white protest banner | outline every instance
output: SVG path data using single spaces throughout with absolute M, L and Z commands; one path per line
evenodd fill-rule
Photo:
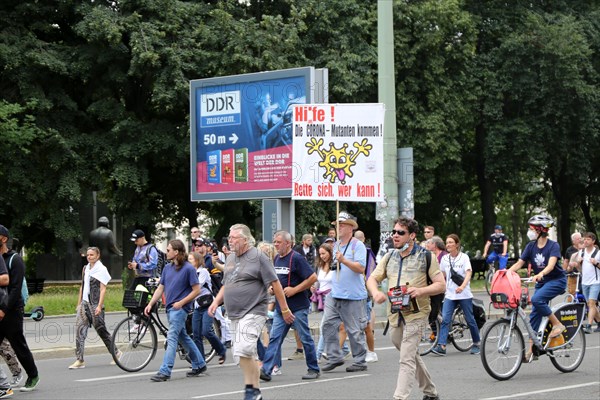
M 384 180 L 383 159 L 383 128 L 385 108 L 384 104 L 305 104 L 295 106 L 293 114 L 293 177 L 292 200 L 318 200 L 375 202 L 384 200 L 383 185 Z

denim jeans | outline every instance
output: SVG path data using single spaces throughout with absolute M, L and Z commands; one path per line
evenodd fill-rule
M 439 339 L 438 344 L 445 346 L 447 343 L 447 339 L 449 331 L 449 327 L 452 322 L 453 313 L 457 305 L 460 306 L 470 330 L 472 338 L 474 344 L 480 344 L 480 333 L 473 314 L 473 309 L 472 298 L 467 299 L 453 300 L 447 298 L 444 300 L 442 314 L 443 320 L 440 329 Z
M 507 265 L 508 258 L 508 254 L 505 256 L 500 255 L 502 254 L 498 254 L 494 251 L 492 251 L 488 256 L 486 260 L 487 263 L 489 264 L 493 263 L 497 261 L 499 262 L 499 270 L 505 270 Z
M 566 278 L 565 276 L 545 282 L 541 285 L 536 282 L 535 292 L 531 299 L 532 307 L 530 315 L 530 323 L 535 332 L 538 330 L 543 317 L 548 316 L 552 313 L 551 309 L 548 304 L 551 300 L 565 291 L 566 285 Z
M 294 311 L 295 320 L 290 326 L 286 323 L 279 309 L 276 310 L 273 320 L 273 324 L 271 332 L 269 344 L 266 350 L 263 362 L 263 370 L 270 375 L 274 367 L 281 358 L 281 348 L 283 341 L 286 337 L 292 325 L 298 334 L 303 345 L 308 370 L 319 372 L 320 370 L 317 360 L 315 346 L 308 323 L 308 314 L 309 308 Z
M 188 353 L 192 362 L 192 368 L 196 369 L 204 367 L 206 364 L 202 355 L 194 342 L 186 332 L 186 321 L 188 314 L 185 309 L 180 309 L 176 310 L 172 308 L 167 311 L 167 317 L 169 324 L 169 328 L 167 336 L 167 346 L 162 364 L 159 369 L 159 373 L 170 377 L 173 368 L 176 355 L 177 343 L 181 343 L 184 348 Z
M 208 308 L 196 308 L 193 313 L 192 322 L 194 341 L 201 355 L 206 355 L 202 338 L 205 337 L 220 357 L 226 353 L 226 349 L 222 342 L 220 341 L 213 328 L 214 319 L 208 313 Z

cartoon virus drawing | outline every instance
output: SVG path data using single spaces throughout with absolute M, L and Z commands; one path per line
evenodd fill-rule
M 345 142 L 341 148 L 335 147 L 334 143 L 329 143 L 330 149 L 326 150 L 322 147 L 324 142 L 322 139 L 311 138 L 310 142 L 305 144 L 308 149 L 309 155 L 316 151 L 321 159 L 319 166 L 325 168 L 325 172 L 322 177 L 333 183 L 337 180 L 342 184 L 346 184 L 346 177 L 353 177 L 352 167 L 357 164 L 355 161 L 360 154 L 362 154 L 368 157 L 373 146 L 369 144 L 365 137 L 360 143 L 354 141 L 353 145 L 356 150 L 348 150 L 348 144 Z

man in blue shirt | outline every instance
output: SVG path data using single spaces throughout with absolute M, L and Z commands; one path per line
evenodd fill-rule
M 360 241 L 353 237 L 353 230 L 358 228 L 356 218 L 347 212 L 340 212 L 337 219 L 331 224 L 338 224 L 339 239 L 335 244 L 333 250 L 335 257 L 332 267 L 334 274 L 331 293 L 326 299 L 322 328 L 329 362 L 320 369 L 326 372 L 344 364 L 342 351 L 339 344 L 339 328 L 342 321 L 350 341 L 353 358 L 353 364 L 346 368 L 347 372 L 367 371 L 366 359 L 367 349 L 364 331 L 367 324 L 366 308 L 367 294 L 364 274 L 367 261 L 367 253 L 365 245 Z
M 158 253 L 155 247 L 145 239 L 145 234 L 142 230 L 138 229 L 133 232 L 130 240 L 134 242 L 136 246 L 132 260 L 128 264 L 128 268 L 134 271 L 135 277 L 130 288 L 133 291 L 138 284 L 143 284 L 150 278 L 155 277 L 158 264 Z
M 318 280 L 314 270 L 308 263 L 305 257 L 292 249 L 292 238 L 290 233 L 285 231 L 277 231 L 274 236 L 273 243 L 278 253 L 275 257 L 274 264 L 277 275 L 287 299 L 288 311 L 295 315 L 295 320 L 289 325 L 284 319 L 282 311 L 278 303 L 276 306 L 269 344 L 264 357 L 260 376 L 262 380 L 270 381 L 273 368 L 276 362 L 281 359 L 281 346 L 289 330 L 293 326 L 298 333 L 305 352 L 308 372 L 301 378 L 305 380 L 318 378 L 320 374 L 315 347 L 308 322 L 308 314 L 310 306 L 308 290 Z
M 164 268 L 160 283 L 144 311 L 145 315 L 149 315 L 153 307 L 165 293 L 165 303 L 169 327 L 166 341 L 167 345 L 162 364 L 157 374 L 151 377 L 151 381 L 162 382 L 170 379 L 176 355 L 177 343 L 180 342 L 191 358 L 192 364 L 192 370 L 185 375 L 191 377 L 198 376 L 207 370 L 206 364 L 196 345 L 187 333 L 186 328 L 187 315 L 192 311 L 194 299 L 200 294 L 199 280 L 195 268 L 188 262 L 184 243 L 178 239 L 170 241 L 167 247 L 167 259 L 170 263 Z

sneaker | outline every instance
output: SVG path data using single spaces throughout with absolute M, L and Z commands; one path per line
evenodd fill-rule
M 273 377 L 273 375 L 277 376 L 282 375 L 282 371 L 281 368 L 280 368 L 276 366 L 275 365 L 271 374 Z
M 442 348 L 440 344 L 437 344 L 432 350 L 433 353 L 441 356 L 445 356 L 446 354 L 446 349 Z
M 480 354 L 480 346 L 478 345 L 474 345 L 471 347 L 470 354 L 476 355 Z
M 359 372 L 368 370 L 366 365 L 356 365 L 354 364 L 346 368 L 346 372 Z
M 594 332 L 600 332 L 600 324 L 599 322 L 597 326 L 594 330 Z
M 376 353 L 374 352 L 367 351 L 367 354 L 365 360 L 368 363 L 378 362 L 378 357 Z
M 428 395 L 424 395 L 422 400 L 440 400 L 440 399 L 438 395 L 432 396 Z
M 262 400 L 262 396 L 260 390 L 261 389 L 253 388 L 246 388 L 245 391 L 244 400 Z
M 39 376 L 33 377 L 35 378 L 28 377 L 24 386 L 20 388 L 20 391 L 29 392 L 34 390 L 38 385 L 40 381 L 40 380 Z
M 330 362 L 324 365 L 321 369 L 321 371 L 327 372 L 332 370 L 344 364 L 344 363 L 343 359 L 342 361 L 334 362 Z
M 327 352 L 326 354 L 325 352 L 321 354 L 321 356 L 324 360 L 328 360 L 328 357 Z
M 0 389 L 0 398 L 6 398 L 11 397 L 14 393 L 12 389 L 12 388 L 8 387 L 10 388 L 4 389 Z
M 170 379 L 170 376 L 166 375 L 163 374 L 159 372 L 150 378 L 152 381 L 157 382 L 162 382 L 166 381 Z
M 193 369 L 185 374 L 188 377 L 196 377 L 202 374 L 207 371 L 207 367 L 205 364 L 203 367 L 195 369 Z
M 123 352 L 119 350 L 117 350 L 116 358 L 119 360 L 121 360 L 122 355 L 123 357 Z M 110 363 L 110 365 L 116 365 L 116 363 L 114 359 L 112 359 Z
M 320 372 L 312 370 L 309 370 L 306 374 L 302 376 L 302 380 L 307 380 L 318 379 L 320 376 Z
M 301 360 L 305 358 L 304 353 L 297 350 L 292 354 L 292 355 L 287 358 L 287 360 Z
M 13 387 L 18 386 L 21 382 L 23 378 L 23 376 L 22 372 L 19 372 L 19 373 L 12 376 L 12 380 L 10 382 L 11 387 Z
M 229 341 L 225 341 L 224 346 L 227 348 L 231 348 L 232 346 L 231 340 L 227 340 Z
M 272 379 L 271 375 L 267 374 L 265 370 L 261 368 L 260 371 L 260 379 L 267 382 L 271 381 Z
M 68 367 L 68 369 L 80 369 L 85 368 L 85 364 L 84 361 L 76 360 L 75 362 Z
M 587 325 L 584 325 L 582 329 L 585 334 L 591 334 L 592 332 L 591 325 L 589 324 L 585 324 Z

